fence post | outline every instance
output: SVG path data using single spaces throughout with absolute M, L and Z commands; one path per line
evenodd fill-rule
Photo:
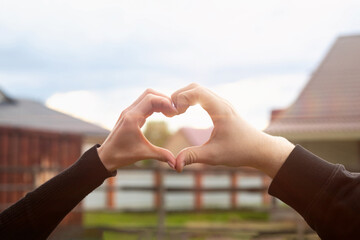
M 201 171 L 197 170 L 199 171 L 196 171 L 194 176 L 195 178 L 195 209 L 197 210 L 201 210 L 202 208 L 203 203 L 202 196 L 202 179 L 203 175 Z
M 158 167 L 154 172 L 154 179 L 155 187 L 157 187 L 157 190 L 155 194 L 155 205 L 158 212 L 158 226 L 157 239 L 160 240 L 164 239 L 165 231 L 165 207 L 164 194 L 165 192 L 163 180 L 164 171 L 162 167 L 163 166 L 158 165 Z
M 0 137 L 2 138 L 0 142 L 0 164 L 5 168 L 9 166 L 8 156 L 9 142 L 9 138 L 6 130 L 4 129 L 0 129 L 1 130 L 0 134 L 1 133 Z M 6 206 L 8 203 L 7 199 L 7 195 L 10 193 L 4 189 L 0 193 L 0 206 L 5 206 L 0 209 L 1 211 L 6 208 Z M 5 171 L 4 172 L 2 171 L 0 175 L 0 184 L 1 184 L 5 186 L 10 182 L 8 182 L 8 178 L 9 174 Z
M 160 173 L 159 169 L 155 169 L 153 172 L 154 182 L 154 186 L 156 189 L 154 193 L 154 206 L 157 210 L 158 209 L 161 207 L 162 200 L 160 194 L 159 188 L 162 184 L 162 177 Z
M 267 190 L 265 190 L 264 192 L 263 190 L 262 197 L 263 201 L 263 205 L 267 206 L 271 205 L 271 197 L 267 192 Z M 271 181 L 270 177 L 266 176 L 268 175 L 263 175 L 262 177 L 263 187 L 267 189 L 270 185 Z
M 107 209 L 111 209 L 110 210 L 115 208 L 115 193 L 114 189 L 115 181 L 115 177 L 110 177 L 112 178 L 108 178 L 107 183 L 106 202 L 107 200 Z
M 237 173 L 236 171 L 232 171 L 230 176 L 231 178 L 231 189 L 232 187 L 231 194 L 231 208 L 236 209 L 237 207 L 237 190 L 236 192 L 237 186 Z

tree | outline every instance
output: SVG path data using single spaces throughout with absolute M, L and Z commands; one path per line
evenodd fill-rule
M 160 147 L 164 147 L 170 135 L 171 135 L 166 122 L 162 121 L 150 121 L 146 124 L 144 132 L 143 130 L 143 132 L 145 137 L 153 144 Z M 152 165 L 155 163 L 152 161 L 142 161 L 142 164 L 147 166 Z
M 151 121 L 146 124 L 146 127 L 144 131 L 144 136 L 153 144 L 160 147 L 164 147 L 169 136 L 170 136 L 170 132 L 168 128 L 167 123 L 163 121 Z

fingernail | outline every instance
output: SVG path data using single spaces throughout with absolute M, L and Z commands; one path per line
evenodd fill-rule
M 173 169 L 175 169 L 175 168 L 172 162 L 169 161 L 167 162 L 169 166 Z

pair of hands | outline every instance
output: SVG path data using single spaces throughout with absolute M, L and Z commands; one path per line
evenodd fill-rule
M 165 95 L 150 89 L 146 90 L 134 103 L 122 112 L 115 126 L 103 144 L 98 149 L 99 156 L 107 170 L 112 171 L 143 159 L 156 159 L 167 163 L 173 168 L 179 172 L 183 171 L 184 166 L 195 163 L 202 163 L 212 165 L 223 165 L 232 167 L 249 166 L 261 170 L 273 178 L 294 147 L 290 142 L 280 137 L 274 137 L 257 130 L 242 119 L 228 102 L 209 90 L 194 83 L 173 93 L 171 98 Z M 171 152 L 165 149 L 153 145 L 142 135 L 141 128 L 148 117 L 155 112 L 162 112 L 165 116 L 170 117 L 183 113 L 191 106 L 199 103 L 210 116 L 214 125 L 212 133 L 208 141 L 201 146 L 196 146 L 183 149 L 175 158 Z

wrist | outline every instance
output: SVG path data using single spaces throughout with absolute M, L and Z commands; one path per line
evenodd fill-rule
M 112 172 L 116 170 L 117 168 L 115 164 L 113 163 L 112 159 L 107 153 L 106 148 L 105 150 L 104 145 L 101 145 L 101 146 L 97 148 L 98 155 L 102 163 L 106 169 L 110 172 Z
M 257 168 L 272 178 L 274 178 L 278 171 L 284 163 L 294 148 L 295 146 L 285 138 L 277 136 L 272 136 L 264 133 L 265 135 L 265 139 L 264 150 L 262 155 L 259 159 L 259 163 Z

